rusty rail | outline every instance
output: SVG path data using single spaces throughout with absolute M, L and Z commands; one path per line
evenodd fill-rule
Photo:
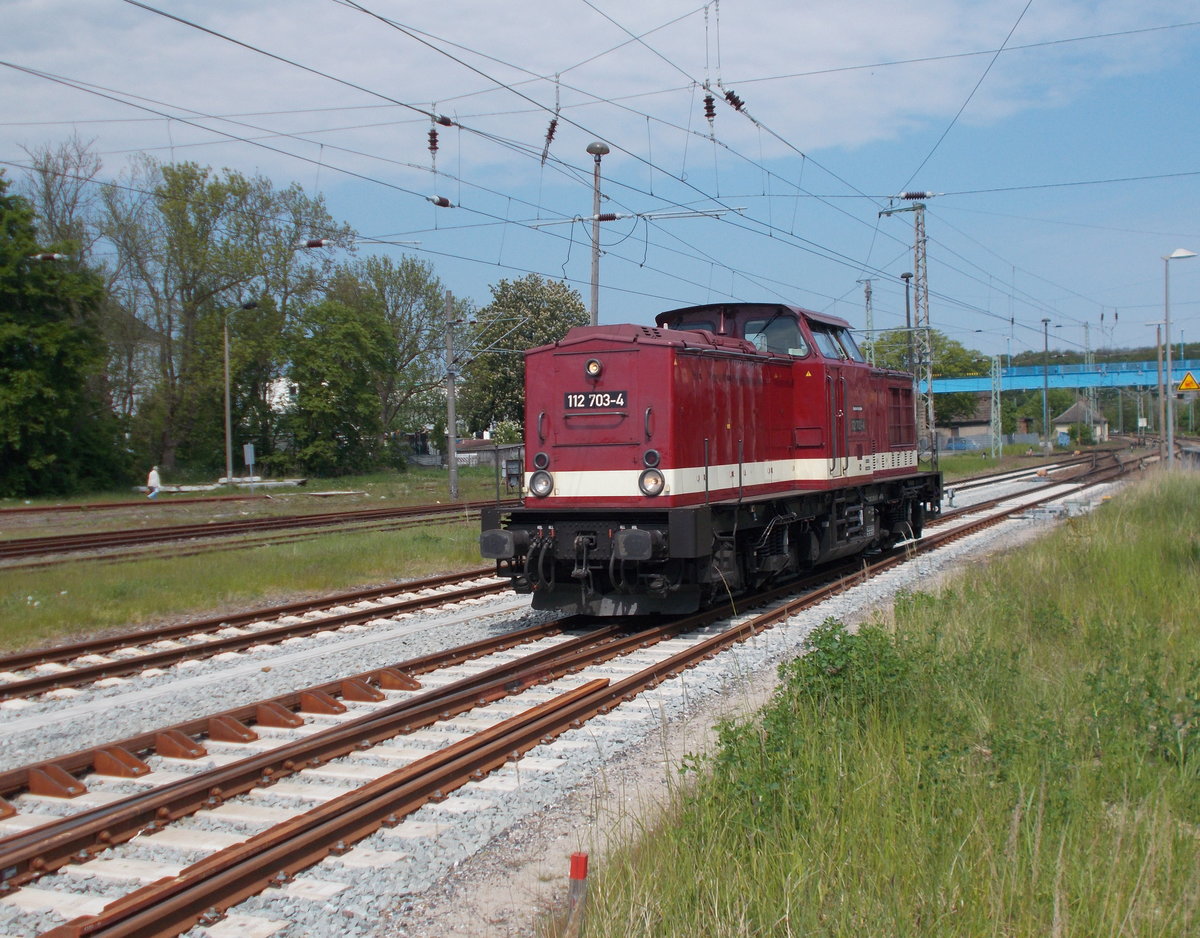
M 0 772 L 0 797 L 11 797 L 24 791 L 69 798 L 86 790 L 75 776 L 102 766 L 126 775 L 109 757 L 119 750 L 139 762 L 144 754 L 156 752 L 161 755 L 196 750 L 204 737 L 219 741 L 243 741 L 241 727 L 252 730 L 254 726 L 296 726 L 299 713 L 330 711 L 329 698 L 351 701 L 377 699 L 373 688 L 420 690 L 416 676 L 561 633 L 564 620 L 526 628 L 381 667 L 278 696 L 265 699 L 49 759 Z M 119 762 L 130 763 L 122 756 L 116 757 Z
M 335 526 L 380 519 L 453 514 L 493 506 L 495 501 L 465 502 L 444 506 L 393 507 L 268 518 L 247 519 L 224 522 L 180 525 L 15 539 L 0 542 L 0 559 L 15 558 L 129 546 L 142 546 L 148 543 L 228 536 L 265 531 Z
M 283 640 L 373 619 L 416 611 L 430 606 L 503 592 L 508 586 L 497 582 L 465 587 L 449 592 L 392 603 L 367 610 L 360 610 L 238 635 L 227 636 L 178 648 L 162 649 L 102 663 L 73 668 L 69 671 L 45 674 L 0 685 L 0 700 L 28 696 L 64 687 L 81 685 L 105 678 L 143 671 L 152 667 L 162 667 L 186 660 L 211 657 L 217 654 L 242 650 L 256 645 L 277 643 Z M 163 636 L 157 635 L 144 637 L 139 644 L 163 640 Z M 221 627 L 230 627 L 227 617 L 221 620 Z M 192 632 L 204 630 L 192 628 Z

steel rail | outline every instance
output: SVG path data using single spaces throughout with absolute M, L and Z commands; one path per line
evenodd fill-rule
M 131 501 L 86 503 L 59 505 L 29 505 L 6 507 L 0 507 L 0 516 L 23 514 L 51 514 L 116 510 L 153 507 L 158 510 L 156 506 L 176 506 L 196 503 L 271 500 L 273 496 L 243 494 L 245 495 L 226 495 L 175 497 L 160 501 L 148 501 L 144 498 Z M 304 492 L 299 494 L 320 496 L 321 493 Z
M 302 770 L 377 744 L 527 688 L 652 642 L 644 633 L 620 635 L 620 626 L 610 624 L 591 634 L 575 638 L 433 690 L 429 690 L 376 711 L 200 774 L 88 810 L 0 839 L 0 888 L 10 890 L 74 860 L 87 859 L 109 847 L 174 820 Z M 684 623 L 669 623 L 653 631 L 664 638 L 678 633 Z
M 181 661 L 208 658 L 221 653 L 243 650 L 257 645 L 278 643 L 285 640 L 375 619 L 418 611 L 432 606 L 499 593 L 510 588 L 508 584 L 492 582 L 378 606 L 365 610 L 358 610 L 251 632 L 221 637 L 199 643 L 139 653 L 133 656 L 74 668 L 67 671 L 43 674 L 0 685 L 0 700 L 30 696 L 65 687 L 77 686 L 103 679 L 175 664 Z
M 471 776 L 488 772 L 534 745 L 561 724 L 561 713 L 579 711 L 578 700 L 590 700 L 606 689 L 604 680 L 590 683 L 473 736 L 321 806 L 300 817 L 251 837 L 236 848 L 228 848 L 196 863 L 174 876 L 151 884 L 109 904 L 99 915 L 84 916 L 44 933 L 44 938 L 80 938 L 84 936 L 175 936 L 200 921 L 218 921 L 223 910 L 275 883 L 285 882 L 294 874 L 384 825 L 393 826 L 428 801 L 437 800 Z
M 225 522 L 180 525 L 27 538 L 0 541 L 0 559 L 115 547 L 200 538 L 230 536 L 242 533 L 290 528 L 315 528 L 387 518 L 443 515 L 476 510 L 496 504 L 494 499 L 474 502 L 463 502 L 445 506 L 412 506 L 318 513 L 271 518 L 243 519 Z M 500 504 L 517 504 L 511 501 Z
M 233 538 L 197 538 L 185 544 L 177 545 L 171 554 L 171 560 L 208 553 L 255 549 L 280 543 L 291 544 L 317 539 L 330 533 L 328 526 L 314 529 L 292 530 L 283 533 L 243 534 Z M 122 564 L 146 556 L 160 557 L 160 546 L 152 545 L 136 548 L 126 546 L 118 550 L 89 553 L 79 552 L 65 558 L 61 555 L 33 555 L 35 559 L 11 558 L 0 562 L 0 570 L 27 570 L 58 566 L 65 562 L 103 564 Z M 399 517 L 401 518 L 356 522 L 352 529 L 355 534 L 374 531 L 395 531 L 430 523 L 430 516 Z M 455 517 L 454 521 L 477 519 L 479 514 L 472 512 L 465 517 Z M 442 523 L 450 523 L 451 519 L 447 518 Z
M 336 699 L 353 700 L 375 695 L 364 692 L 361 686 L 419 690 L 421 685 L 414 677 L 563 632 L 565 619 L 525 628 L 380 667 L 295 691 L 210 714 L 24 766 L 0 772 L 0 797 L 9 797 L 34 788 L 34 778 L 55 778 L 63 781 L 63 772 L 72 777 L 95 768 L 101 753 L 121 750 L 138 758 L 157 750 L 164 737 L 176 740 L 185 737 L 198 743 L 214 731 L 214 727 L 231 727 L 230 720 L 251 730 L 255 725 L 270 726 L 293 725 L 302 722 L 305 709 L 324 700 L 323 694 Z M 284 711 L 296 718 L 289 720 Z M 85 789 L 79 784 L 79 794 Z
M 43 648 L 26 650 L 0 656 L 0 671 L 15 671 L 46 663 L 63 661 L 91 654 L 100 654 L 122 648 L 185 636 L 214 629 L 243 626 L 249 624 L 395 594 L 439 587 L 471 579 L 495 578 L 495 569 L 491 566 L 412 580 L 396 582 L 382 586 L 345 591 L 317 598 L 223 614 L 147 629 L 119 633 Z

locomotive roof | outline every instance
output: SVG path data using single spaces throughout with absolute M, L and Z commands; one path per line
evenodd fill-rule
M 669 330 L 657 327 L 631 324 L 614 324 L 610 325 L 584 326 L 574 327 L 558 342 L 538 348 L 566 347 L 597 338 L 613 341 L 678 346 L 697 349 L 718 349 L 728 351 L 756 353 L 754 345 L 746 340 L 699 330 Z
M 716 303 L 692 306 L 666 311 L 657 315 L 655 320 L 657 325 L 662 326 L 669 321 L 678 317 L 709 316 L 723 315 L 727 317 L 745 316 L 749 314 L 774 313 L 783 310 L 789 311 L 802 318 L 844 328 L 850 328 L 849 322 L 842 318 L 791 305 L 776 303 Z

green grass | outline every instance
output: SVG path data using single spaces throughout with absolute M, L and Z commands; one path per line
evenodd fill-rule
M 915 593 L 899 598 L 894 615 L 851 634 L 833 621 L 813 635 L 813 653 L 780 669 L 784 682 L 769 707 L 753 719 L 723 726 L 719 750 L 687 760 L 692 785 L 650 834 L 616 851 L 592 880 L 586 936 L 1013 936 L 1184 935 L 1200 933 L 1200 721 L 1200 478 L 1180 476 L 1155 480 L 1064 526 L 1035 546 L 979 566 L 938 595 Z
M 310 540 L 175 558 L 169 545 L 162 547 L 154 558 L 116 563 L 66 563 L 34 570 L 0 570 L 0 649 L 10 650 L 68 640 L 106 629 L 135 627 L 236 608 L 252 607 L 312 595 L 483 566 L 478 551 L 478 521 L 457 521 L 387 532 L 323 534 Z

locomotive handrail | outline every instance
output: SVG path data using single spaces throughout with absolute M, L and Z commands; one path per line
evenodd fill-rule
M 710 440 L 706 437 L 704 440 L 704 470 L 705 502 L 706 505 L 710 503 L 709 465 L 710 461 Z
M 838 438 L 836 418 L 836 403 L 833 378 L 827 371 L 825 378 L 827 389 L 827 401 L 829 409 L 830 442 L 829 469 L 831 477 L 838 475 Z
M 542 429 L 544 419 L 546 415 L 545 411 L 541 411 L 538 416 L 536 425 L 539 439 L 541 442 L 545 442 L 545 436 Z
M 738 499 L 739 503 L 743 500 L 744 496 L 743 471 L 744 463 L 744 444 L 742 439 L 738 439 Z
M 647 442 L 651 439 L 652 435 L 650 427 L 650 419 L 652 411 L 652 406 L 648 406 L 645 411 L 644 416 L 644 429 Z
M 846 379 L 843 373 L 840 378 L 842 397 L 842 428 L 844 436 L 843 465 L 842 476 L 847 475 L 849 470 L 850 432 L 850 422 L 846 417 Z

